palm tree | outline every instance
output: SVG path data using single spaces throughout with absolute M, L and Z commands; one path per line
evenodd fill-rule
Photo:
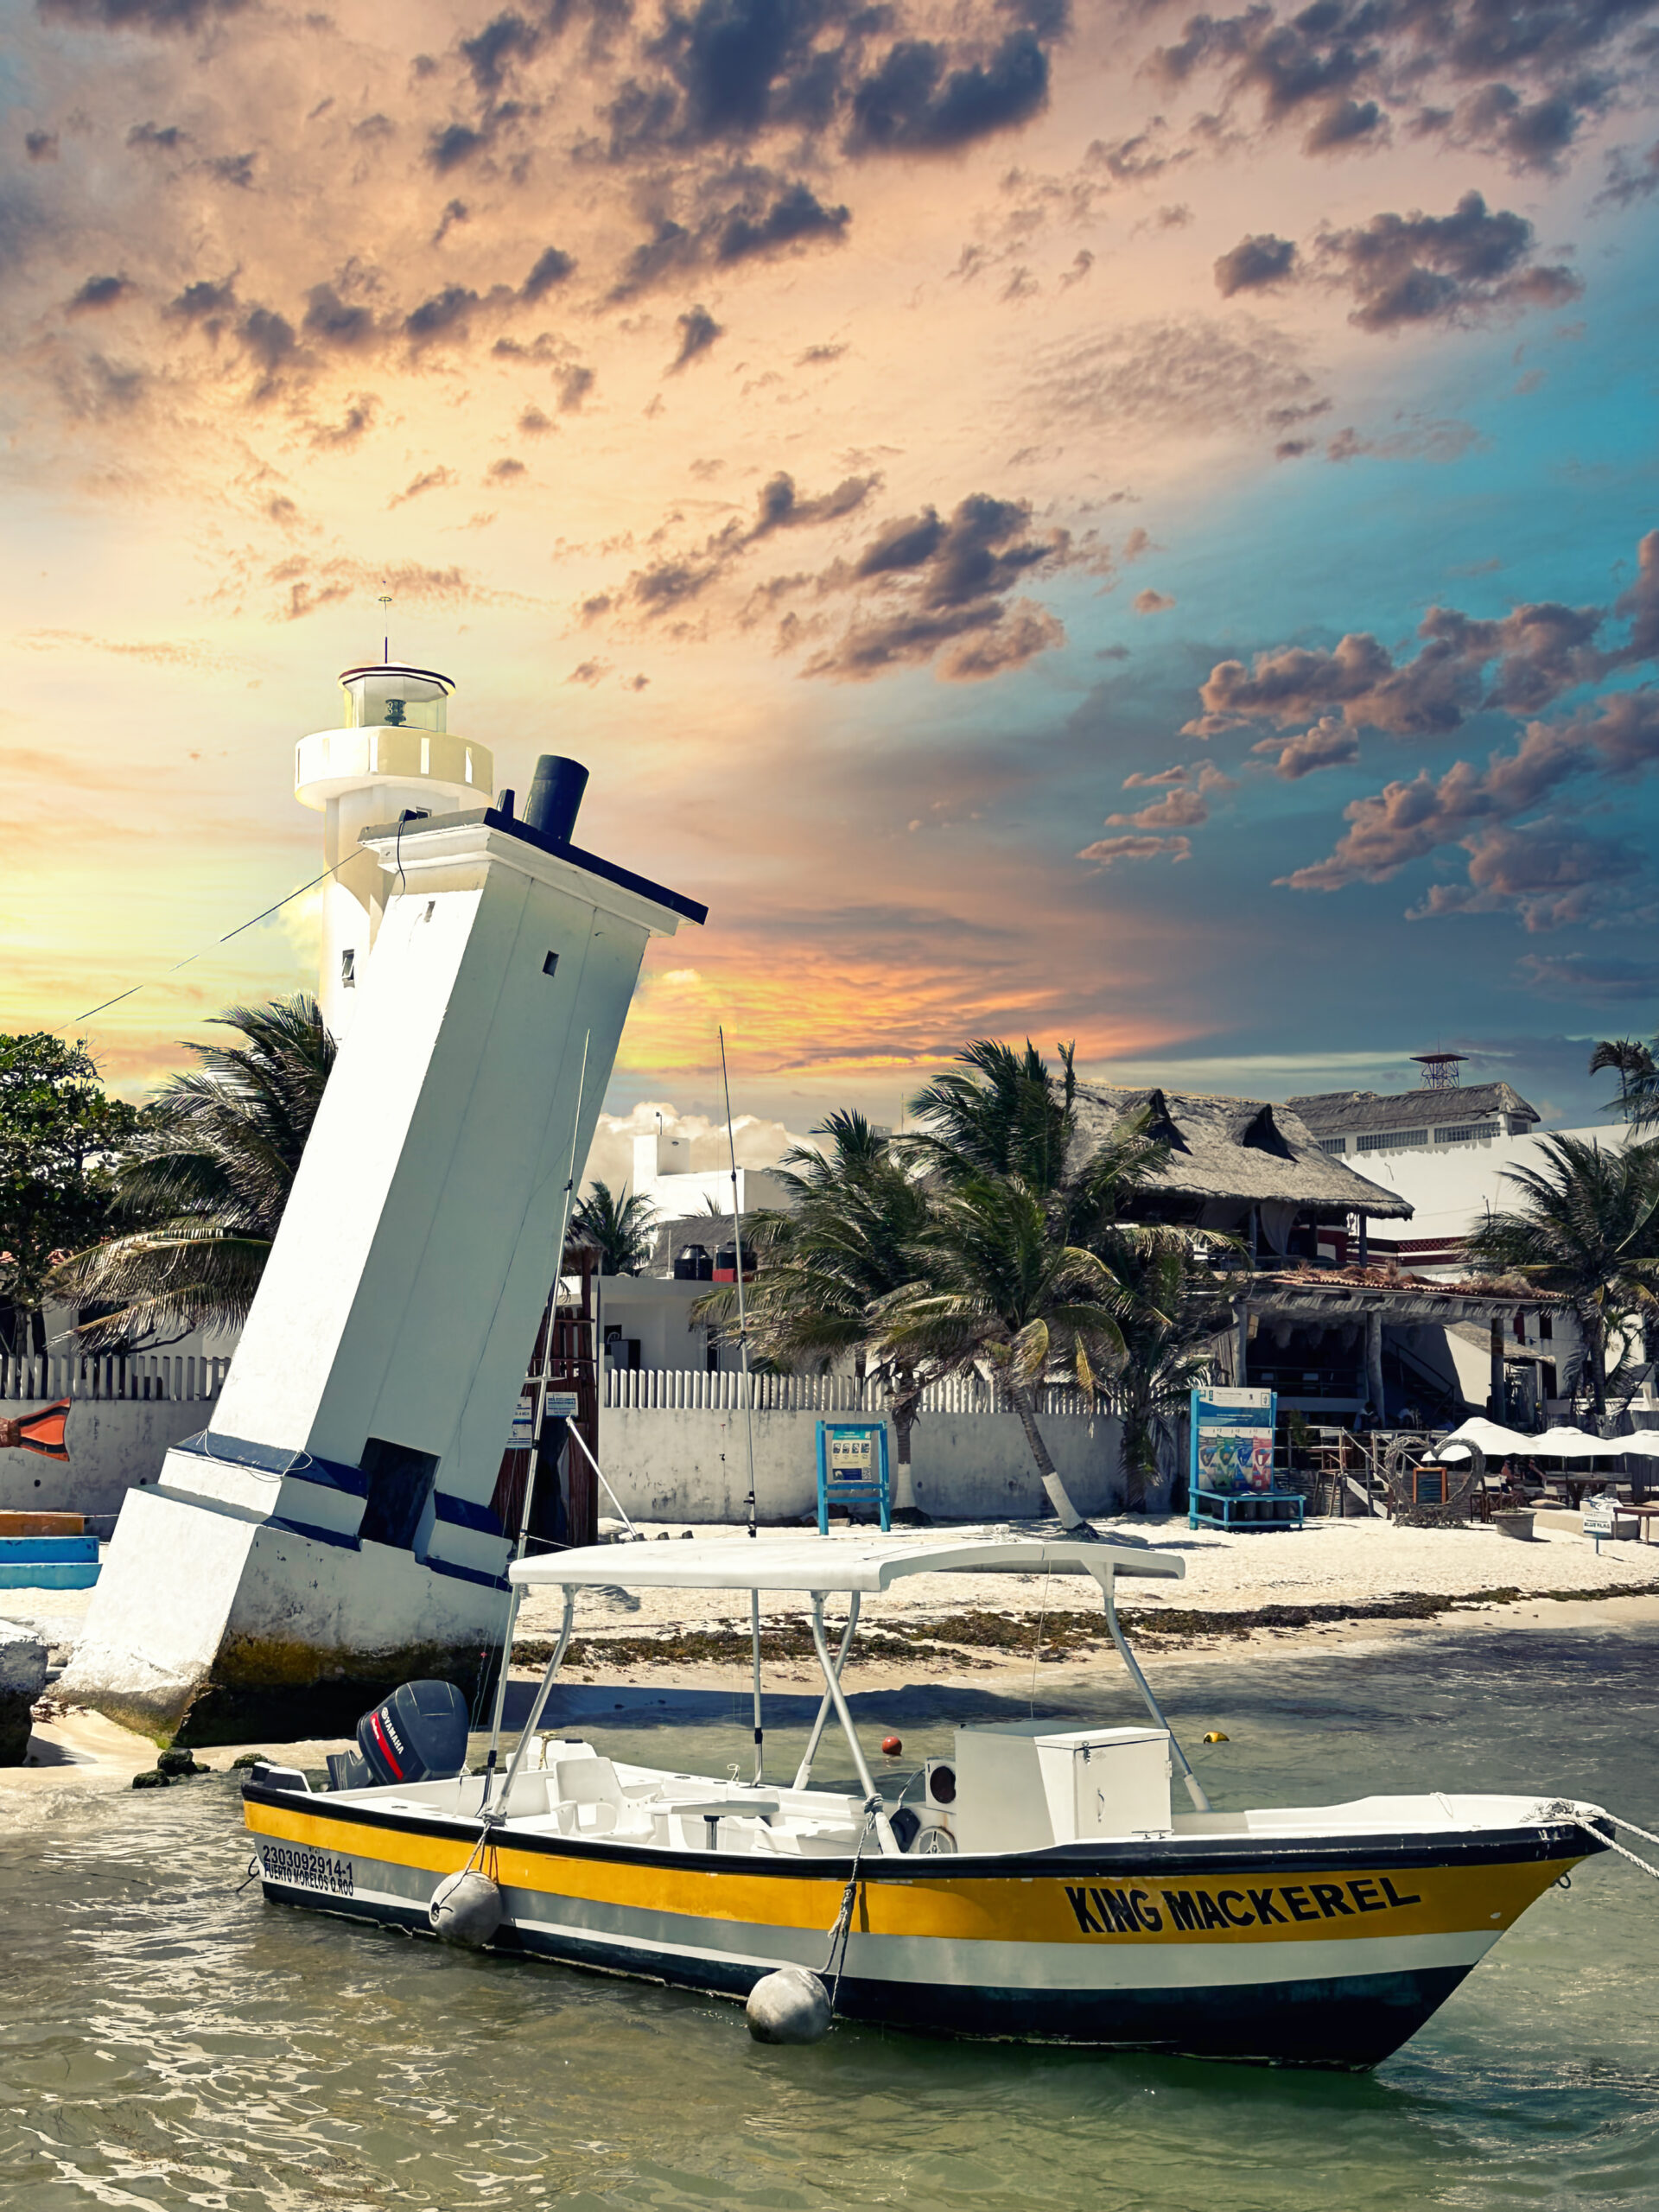
M 1188 1409 L 1192 1389 L 1209 1380 L 1212 1368 L 1209 1342 L 1227 1322 L 1227 1305 L 1191 1230 L 1123 1224 L 1109 1230 L 1097 1246 L 1120 1287 L 1120 1302 L 1116 1309 L 1123 1344 L 1110 1383 L 1110 1399 L 1119 1416 L 1126 1503 L 1137 1511 L 1145 1504 L 1147 1481 L 1157 1479 L 1159 1428 Z M 1203 1243 L 1233 1245 L 1211 1233 Z
M 134 1226 L 71 1257 L 48 1278 L 50 1294 L 72 1304 L 103 1309 L 76 1332 L 92 1350 L 113 1349 L 145 1337 L 240 1325 L 251 1307 L 336 1053 L 315 1001 L 302 995 L 257 1007 L 235 1006 L 216 1020 L 239 1039 L 234 1046 L 189 1044 L 202 1065 L 168 1079 L 145 1110 L 130 1150 L 115 1174 L 116 1206 Z
M 925 1230 L 914 1249 L 916 1279 L 881 1307 L 882 1337 L 888 1355 L 944 1373 L 976 1370 L 987 1363 L 1001 1372 L 1048 1499 L 1069 1532 L 1088 1529 L 1057 1472 L 1037 1420 L 1034 1390 L 1056 1369 L 1088 1391 L 1095 1388 L 1094 1360 L 1122 1349 L 1116 1280 L 1096 1255 L 1064 1241 L 1047 1198 L 1017 1175 L 974 1178 L 934 1198 Z
M 597 1248 L 601 1256 L 601 1275 L 637 1275 L 648 1262 L 653 1250 L 656 1211 L 651 1201 L 639 1193 L 630 1195 L 625 1184 L 620 1199 L 604 1181 L 595 1178 L 589 1193 L 582 1198 L 572 1211 L 572 1236 Z
M 1493 1272 L 1511 1273 L 1565 1300 L 1579 1322 L 1596 1414 L 1606 1413 L 1608 1343 L 1621 1318 L 1635 1310 L 1651 1315 L 1659 1303 L 1659 1141 L 1605 1150 L 1597 1141 L 1554 1135 L 1542 1140 L 1546 1166 L 1506 1169 L 1504 1179 L 1516 1185 L 1522 1197 L 1515 1211 L 1494 1213 L 1468 1240 L 1467 1252 L 1478 1266 Z
M 1655 1060 L 1655 1046 L 1659 1046 L 1659 1037 L 1652 1046 L 1633 1039 L 1602 1040 L 1595 1046 L 1588 1065 L 1591 1074 L 1607 1069 L 1617 1070 L 1620 1079 L 1619 1091 L 1611 1108 L 1639 1128 L 1659 1122 L 1659 1063 Z
M 759 1265 L 746 1298 L 750 1344 L 769 1365 L 788 1370 L 810 1363 L 822 1369 L 849 1354 L 888 1383 L 896 1443 L 895 1508 L 901 1517 L 916 1518 L 912 1465 L 912 1436 L 928 1370 L 925 1363 L 883 1344 L 881 1316 L 885 1302 L 913 1279 L 913 1249 L 929 1217 L 926 1192 L 903 1165 L 891 1141 L 855 1109 L 833 1112 L 811 1134 L 829 1138 L 828 1153 L 805 1147 L 791 1149 L 774 1173 L 797 1201 L 791 1211 L 758 1211 L 745 1221 L 746 1239 Z M 729 1333 L 738 1314 L 735 1288 L 724 1287 L 696 1302 L 692 1315 Z
M 950 1370 L 989 1363 L 1001 1370 L 1049 1499 L 1068 1529 L 1084 1525 L 1058 1478 L 1037 1420 L 1034 1389 L 1049 1373 L 1074 1377 L 1085 1390 L 1096 1389 L 1096 1368 L 1119 1366 L 1127 1353 L 1125 1287 L 1102 1249 L 1109 1230 L 1124 1254 L 1192 1242 L 1191 1233 L 1128 1224 L 1122 1217 L 1130 1194 L 1166 1155 L 1136 1122 L 1122 1126 L 1092 1152 L 1084 1153 L 1077 1122 L 1073 1046 L 1060 1045 L 1058 1077 L 1028 1039 L 1022 1053 L 996 1040 L 976 1040 L 911 1103 L 924 1128 L 904 1141 L 910 1158 L 926 1171 L 937 1193 L 928 1227 L 915 1249 L 917 1284 L 887 1306 L 887 1342 Z

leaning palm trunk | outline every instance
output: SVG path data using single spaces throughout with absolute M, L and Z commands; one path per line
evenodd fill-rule
M 893 1503 L 893 1510 L 908 1517 L 918 1514 L 912 1465 L 912 1438 L 919 1408 L 920 1386 L 908 1372 L 896 1378 L 889 1408 L 897 1444 Z
M 1010 1376 L 1009 1388 L 1014 1407 L 1039 1471 L 1042 1487 L 1066 1532 L 1091 1531 L 1071 1499 L 1056 1469 L 1037 1422 L 1036 1411 L 1030 1387 L 1014 1376 Z

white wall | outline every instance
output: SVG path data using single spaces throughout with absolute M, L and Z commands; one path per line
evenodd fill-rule
M 631 1518 L 645 1521 L 741 1522 L 746 1518 L 748 1476 L 745 1415 L 739 1408 L 608 1406 L 601 1413 L 600 1457 L 605 1473 Z M 917 1505 L 938 1520 L 975 1520 L 1036 1516 L 1046 1503 L 1017 1417 L 1010 1412 L 924 1413 L 912 1431 L 912 1472 Z M 792 1520 L 816 1509 L 816 1410 L 761 1408 L 753 1414 L 758 1516 L 767 1524 Z M 1121 1503 L 1118 1422 L 1107 1415 L 1044 1415 L 1040 1422 L 1045 1440 L 1075 1503 L 1085 1514 L 1115 1510 Z M 898 1447 L 889 1422 L 889 1465 L 896 1475 Z
M 0 1510 L 73 1512 L 112 1523 L 130 1488 L 156 1484 L 169 1446 L 207 1425 L 213 1408 L 207 1401 L 85 1400 L 72 1405 L 66 1427 L 67 1462 L 17 1448 L 0 1452 Z M 54 1400 L 7 1400 L 0 1402 L 0 1419 L 22 1418 Z M 109 1527 L 92 1531 L 107 1535 Z

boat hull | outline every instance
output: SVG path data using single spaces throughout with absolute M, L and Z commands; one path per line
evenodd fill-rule
M 836 2003 L 842 2016 L 914 2031 L 1350 2069 L 1373 2067 L 1409 2038 L 1541 1892 L 1598 1847 L 1571 1823 L 1421 1836 L 1151 1839 L 1020 1856 L 862 1859 Z M 513 1830 L 488 1849 L 482 1866 L 501 1886 L 506 1917 L 493 1948 L 741 1998 L 761 1974 L 789 1963 L 822 1971 L 853 1862 L 671 1851 Z M 432 1888 L 474 1853 L 477 1824 L 249 1787 L 244 1800 L 267 1898 L 424 1931 Z

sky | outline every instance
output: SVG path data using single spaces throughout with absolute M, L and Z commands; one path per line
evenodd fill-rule
M 607 1101 L 617 1138 L 665 1113 L 721 1122 L 716 1023 L 753 1143 L 855 1103 L 884 1122 L 970 1036 L 1074 1039 L 1088 1073 L 1263 1096 L 1411 1083 L 1411 1052 L 1453 1046 L 1562 1123 L 1593 1120 L 1610 1085 L 1586 1073 L 1589 1040 L 1659 1025 L 1659 0 L 1319 0 L 1302 11 L 1033 0 L 554 0 L 295 10 L 257 0 L 10 0 L 0 68 L 5 986 L 0 1026 L 86 1036 L 111 1084 L 140 1096 L 224 1006 L 314 982 L 317 920 L 298 888 L 321 866 L 319 819 L 293 800 L 293 742 L 339 720 L 338 671 L 391 652 L 454 677 L 449 726 L 493 747 L 499 782 L 524 791 L 543 750 L 589 766 L 582 842 L 709 905 L 709 920 L 651 949 Z

